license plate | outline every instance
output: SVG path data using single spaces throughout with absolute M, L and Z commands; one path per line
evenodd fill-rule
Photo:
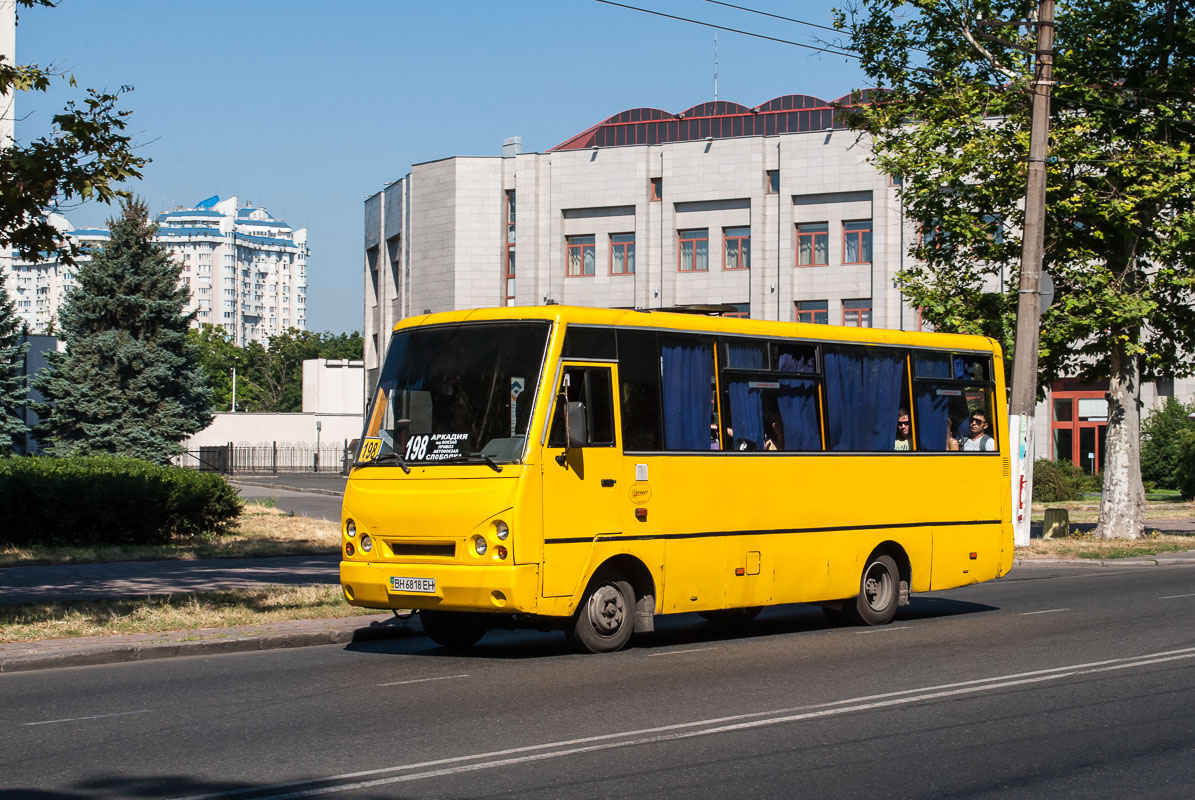
M 435 579 L 391 576 L 391 592 L 435 593 L 436 589 L 436 583 Z

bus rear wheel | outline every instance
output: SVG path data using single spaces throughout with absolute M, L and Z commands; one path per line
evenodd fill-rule
M 606 571 L 597 573 L 591 581 L 567 631 L 570 642 L 576 651 L 588 653 L 600 653 L 617 651 L 625 647 L 633 631 L 635 622 L 635 595 L 632 585 L 620 571 Z
M 869 558 L 861 577 L 859 594 L 855 604 L 849 611 L 856 622 L 866 625 L 887 625 L 894 617 L 899 601 L 899 587 L 900 577 L 896 562 L 890 556 L 880 555 Z
M 472 613 L 427 610 L 419 613 L 425 631 L 431 640 L 442 647 L 453 648 L 465 648 L 476 644 L 485 634 L 486 628 Z

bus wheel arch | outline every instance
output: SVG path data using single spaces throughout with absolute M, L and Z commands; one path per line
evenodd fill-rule
M 624 554 L 607 560 L 592 573 L 565 633 L 577 651 L 592 653 L 612 652 L 624 648 L 633 632 L 651 630 L 654 610 L 654 583 L 648 570 L 638 559 Z
M 908 591 L 911 569 L 907 555 L 897 543 L 888 541 L 877 546 L 864 561 L 860 576 L 859 593 L 854 602 L 847 605 L 845 610 L 853 622 L 865 625 L 883 625 L 891 622 L 898 606 L 908 604 Z

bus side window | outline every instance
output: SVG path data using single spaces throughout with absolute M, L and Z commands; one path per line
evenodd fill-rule
M 893 451 L 896 434 L 896 422 L 902 396 L 902 384 L 906 383 L 905 372 L 906 359 L 903 352 L 892 348 L 855 346 L 834 346 L 826 345 L 823 356 L 826 391 L 828 449 L 836 451 Z
M 663 449 L 662 442 L 660 404 L 660 361 L 656 333 L 651 331 L 618 330 L 617 335 L 619 363 L 619 395 L 621 403 L 622 440 L 624 451 L 658 451 Z
M 553 422 L 548 442 L 548 447 L 561 448 L 565 447 L 565 431 L 564 418 L 566 403 L 581 402 L 585 409 L 586 440 L 590 446 L 610 447 L 614 445 L 613 405 L 610 369 L 605 367 L 589 368 L 567 368 L 561 385 L 558 389 L 553 415 Z

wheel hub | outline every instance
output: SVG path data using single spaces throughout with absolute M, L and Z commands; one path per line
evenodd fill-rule
M 607 585 L 601 587 L 593 593 L 589 603 L 589 618 L 594 630 L 603 635 L 612 635 L 618 631 L 624 623 L 626 611 L 622 595 L 615 587 Z

